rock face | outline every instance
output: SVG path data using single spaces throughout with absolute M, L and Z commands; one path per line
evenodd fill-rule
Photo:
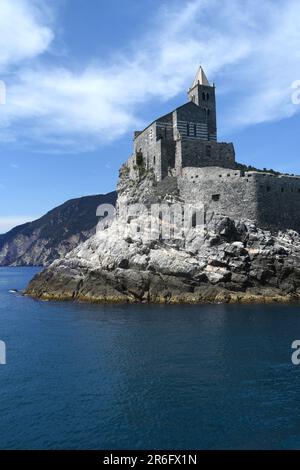
M 4 235 L 0 235 L 0 266 L 21 266 L 48 265 L 56 259 L 63 257 L 80 243 L 84 241 L 95 233 L 95 227 L 97 223 L 96 210 L 99 205 L 104 203 L 115 204 L 116 198 L 116 193 L 112 192 L 105 195 L 101 195 L 89 196 L 70 200 L 58 207 L 54 209 L 36 221 L 24 224 L 13 229 Z
M 103 228 L 60 260 L 56 261 L 33 279 L 25 294 L 44 299 L 80 300 L 94 302 L 148 302 L 171 303 L 226 302 L 261 302 L 298 300 L 300 296 L 300 235 L 292 230 L 274 233 L 261 229 L 252 221 L 240 219 L 236 220 L 221 214 L 213 214 L 206 207 L 201 225 L 189 224 L 183 231 L 173 220 L 169 237 L 163 239 L 160 226 L 156 231 L 157 221 L 152 213 L 149 220 L 149 209 L 152 204 L 163 204 L 167 206 L 175 203 L 183 209 L 185 203 L 178 189 L 176 178 L 169 177 L 157 184 L 150 174 L 142 175 L 139 183 L 131 182 L 123 168 L 118 189 L 119 194 L 116 217 L 108 228 L 103 223 Z M 138 210 L 132 210 L 135 203 L 145 204 Z

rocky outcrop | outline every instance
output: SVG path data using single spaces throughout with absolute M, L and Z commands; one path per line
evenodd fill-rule
M 262 302 L 299 300 L 300 294 L 300 234 L 290 230 L 276 233 L 263 230 L 250 220 L 235 220 L 220 214 L 205 212 L 202 224 L 195 226 L 191 224 L 184 230 L 166 239 L 162 238 L 160 229 L 154 234 L 150 219 L 151 233 L 147 232 L 149 225 L 149 212 L 143 210 L 129 212 L 135 203 L 143 203 L 148 210 L 152 204 L 157 203 L 184 205 L 174 178 L 168 178 L 161 183 L 156 184 L 150 175 L 144 174 L 139 183 L 133 183 L 121 170 L 117 216 L 109 227 L 105 226 L 93 236 L 78 246 L 62 260 L 56 261 L 33 279 L 27 289 L 26 294 L 43 299 L 80 300 L 94 302 L 147 302 L 170 303 L 227 302 Z M 126 205 L 129 211 L 122 211 Z
M 19 266 L 48 265 L 56 259 L 63 257 L 80 243 L 86 240 L 95 233 L 95 228 L 98 221 L 96 217 L 96 210 L 99 205 L 104 203 L 115 204 L 116 198 L 116 193 L 112 192 L 105 195 L 88 196 L 70 200 L 58 207 L 52 210 L 38 220 L 16 227 L 4 235 L 0 235 L 0 266 Z

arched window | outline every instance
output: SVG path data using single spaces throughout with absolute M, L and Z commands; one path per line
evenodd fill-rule
M 206 95 L 206 99 L 208 102 L 210 98 L 210 94 L 208 92 Z
M 202 98 L 204 102 L 206 99 L 206 97 L 205 92 L 202 92 Z

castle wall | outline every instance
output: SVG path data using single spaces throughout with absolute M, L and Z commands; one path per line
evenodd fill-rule
M 189 167 L 204 167 L 213 166 L 229 168 L 234 168 L 235 164 L 235 154 L 233 144 L 221 143 L 187 139 L 182 139 L 176 142 L 176 161 L 175 165 L 178 173 L 182 168 Z
M 204 168 L 183 168 L 178 179 L 178 186 L 182 197 L 188 203 L 199 202 L 203 203 L 209 212 L 240 219 L 249 219 L 257 222 L 260 227 L 273 231 L 288 229 L 300 230 L 300 177 L 280 176 L 257 172 L 246 172 L 214 167 Z
M 183 168 L 181 174 L 178 178 L 178 185 L 180 194 L 187 203 L 200 202 L 204 204 L 208 212 L 229 216 L 236 218 L 243 218 L 255 220 L 257 216 L 256 191 L 256 183 L 254 178 L 250 179 L 243 175 L 242 171 L 227 169 L 216 167 L 208 168 Z
M 257 219 L 258 223 L 264 227 L 272 229 L 274 226 L 280 229 L 290 228 L 300 232 L 300 177 L 287 176 L 283 175 L 278 176 L 269 174 L 253 173 L 252 177 L 256 181 L 257 191 L 257 204 L 258 208 Z

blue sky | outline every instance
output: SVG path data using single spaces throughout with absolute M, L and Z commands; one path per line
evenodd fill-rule
M 6 105 L 0 105 L 0 233 L 19 223 L 36 218 L 69 198 L 112 191 L 117 181 L 118 169 L 131 153 L 133 131 L 142 128 L 150 121 L 186 101 L 186 91 L 193 79 L 199 64 L 203 65 L 210 81 L 214 81 L 217 87 L 219 140 L 234 141 L 238 161 L 292 173 L 300 173 L 299 151 L 300 145 L 300 105 L 292 102 L 292 83 L 300 79 L 300 4 L 298 0 L 112 0 L 0 0 L 0 79 L 6 83 Z

